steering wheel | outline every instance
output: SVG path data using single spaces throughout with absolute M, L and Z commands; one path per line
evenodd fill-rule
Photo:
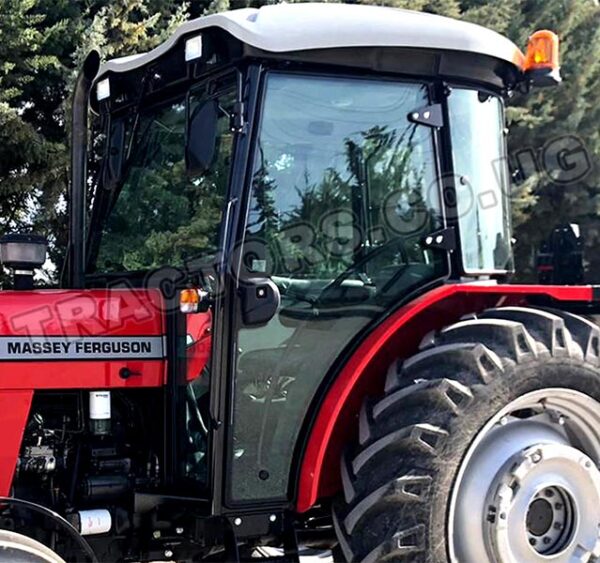
M 397 249 L 406 265 L 409 263 L 409 256 L 403 238 L 397 237 L 389 240 L 382 245 L 375 248 L 366 253 L 359 261 L 351 265 L 328 284 L 324 288 L 316 301 L 318 302 L 326 300 L 326 296 L 341 286 L 345 280 L 346 280 L 362 266 L 369 262 L 378 256 L 393 248 Z

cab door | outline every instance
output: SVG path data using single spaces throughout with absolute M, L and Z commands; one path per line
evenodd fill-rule
M 409 113 L 430 103 L 428 84 L 347 77 L 271 72 L 264 79 L 264 93 L 249 186 L 250 194 L 242 238 L 235 260 L 237 290 L 232 348 L 234 355 L 230 419 L 233 425 L 227 442 L 226 501 L 229 505 L 248 504 L 259 500 L 286 501 L 294 485 L 290 479 L 299 450 L 298 441 L 314 400 L 347 351 L 383 314 L 417 288 L 447 275 L 447 255 L 421 246 L 422 238 L 442 226 L 437 179 L 437 166 L 432 129 L 411 122 Z

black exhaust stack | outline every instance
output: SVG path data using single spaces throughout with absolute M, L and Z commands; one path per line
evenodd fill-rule
M 72 104 L 71 161 L 71 175 L 69 216 L 70 224 L 70 236 L 68 257 L 69 287 L 76 289 L 84 288 L 85 259 L 85 226 L 86 204 L 87 160 L 88 128 L 88 105 L 91 88 L 100 66 L 100 54 L 96 51 L 91 51 L 87 56 L 79 73 L 75 87 Z

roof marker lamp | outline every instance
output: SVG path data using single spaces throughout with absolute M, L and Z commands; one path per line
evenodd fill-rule
M 524 66 L 524 72 L 533 85 L 542 87 L 557 85 L 562 81 L 560 73 L 559 38 L 554 32 L 546 30 L 542 30 L 534 33 L 529 39 Z
M 203 40 L 202 35 L 197 35 L 186 40 L 185 45 L 185 61 L 187 62 L 195 60 L 201 58 L 203 53 Z
M 33 283 L 34 269 L 39 268 L 43 265 L 46 260 L 47 248 L 47 242 L 45 238 L 39 235 L 27 234 L 8 234 L 0 238 L 0 260 L 3 265 L 11 269 L 14 275 L 14 289 L 19 290 L 28 290 L 33 289 Z
M 97 100 L 100 101 L 110 98 L 110 82 L 108 78 L 105 78 L 97 83 L 96 90 Z

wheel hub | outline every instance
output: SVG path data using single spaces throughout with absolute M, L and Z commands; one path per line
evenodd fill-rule
M 582 452 L 572 447 L 560 444 L 550 444 L 531 447 L 514 456 L 499 473 L 491 486 L 488 504 L 487 532 L 493 557 L 498 561 L 534 561 L 544 559 L 559 561 L 574 561 L 600 552 L 598 507 L 600 502 L 600 472 L 591 459 Z
M 547 389 L 531 393 L 514 401 L 491 419 L 474 441 L 459 471 L 456 485 L 452 493 L 449 520 L 450 552 L 452 562 L 489 561 L 496 563 L 567 563 L 600 559 L 600 445 L 600 404 L 589 396 L 567 389 Z
M 576 512 L 576 507 L 573 499 L 569 492 L 559 487 L 549 487 L 536 494 L 528 508 L 526 520 L 527 533 L 530 545 L 539 553 L 545 555 L 554 555 L 563 550 L 568 544 L 574 530 L 574 520 L 573 516 Z

